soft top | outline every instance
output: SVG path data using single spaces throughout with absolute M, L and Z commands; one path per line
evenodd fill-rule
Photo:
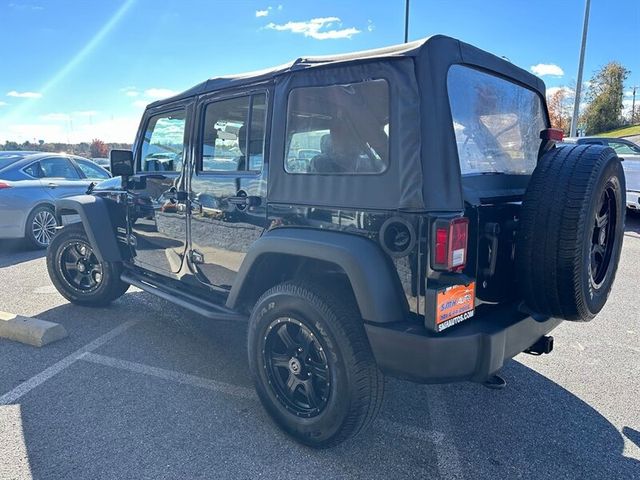
M 174 97 L 151 104 L 150 110 L 207 93 L 269 84 L 273 85 L 273 106 L 269 152 L 269 177 L 267 197 L 271 203 L 410 211 L 425 211 L 459 212 L 464 206 L 458 152 L 449 101 L 447 79 L 450 66 L 462 65 L 503 78 L 536 92 L 544 106 L 545 85 L 539 78 L 503 59 L 453 38 L 439 35 L 409 43 L 385 48 L 341 55 L 299 58 L 292 62 L 268 70 L 210 79 Z M 285 134 L 289 93 L 297 88 L 360 82 L 367 79 L 385 79 L 389 86 L 390 103 L 389 168 L 382 173 L 374 175 L 359 175 L 356 180 L 347 175 L 300 175 L 287 173 L 284 168 Z
M 148 106 L 153 107 L 194 96 L 215 91 L 268 81 L 287 73 L 315 67 L 352 63 L 357 63 L 362 61 L 395 57 L 416 57 L 421 55 L 444 57 L 461 57 L 464 63 L 474 63 L 481 67 L 503 74 L 529 87 L 537 90 L 544 94 L 545 87 L 543 82 L 536 76 L 518 67 L 503 59 L 456 39 L 442 35 L 436 35 L 407 43 L 381 48 L 336 55 L 301 57 L 281 65 L 265 69 L 233 75 L 214 77 L 170 98 L 153 102 Z

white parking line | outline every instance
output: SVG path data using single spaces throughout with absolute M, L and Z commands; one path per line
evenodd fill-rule
M 437 466 L 442 478 L 453 479 L 463 479 L 462 470 L 458 452 L 448 436 L 450 429 L 446 418 L 447 413 L 443 407 L 444 403 L 435 393 L 434 398 L 430 401 L 435 431 L 431 431 L 415 426 L 403 424 L 382 418 L 377 419 L 374 426 L 379 430 L 391 435 L 408 437 L 421 441 L 428 441 L 433 444 L 437 457 Z M 106 356 L 92 353 L 85 353 L 79 360 L 136 373 L 148 375 L 166 380 L 219 392 L 244 399 L 257 400 L 257 396 L 253 389 L 197 376 Z
M 34 376 L 19 385 L 10 391 L 0 397 L 0 405 L 5 405 L 13 403 L 27 393 L 70 366 L 78 360 L 81 356 L 98 348 L 122 333 L 140 321 L 141 320 L 129 320 L 91 342 Z
M 216 391 L 238 397 L 249 399 L 256 400 L 257 396 L 252 389 L 193 375 L 146 365 L 135 362 L 127 361 L 111 357 L 90 353 L 81 356 L 81 360 L 93 363 L 125 370 L 136 373 L 144 374 L 179 383 Z

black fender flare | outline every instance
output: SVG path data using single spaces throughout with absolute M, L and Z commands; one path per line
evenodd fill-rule
M 122 255 L 118 246 L 115 232 L 113 228 L 106 200 L 102 198 L 91 195 L 80 195 L 59 199 L 55 201 L 56 216 L 60 219 L 62 215 L 75 213 L 79 215 L 87 236 L 96 255 L 100 261 L 107 262 L 119 262 L 123 261 Z
M 262 255 L 279 254 L 325 261 L 339 266 L 345 273 L 350 281 L 363 320 L 376 323 L 385 323 L 405 321 L 409 310 L 407 300 L 403 292 L 397 272 L 391 260 L 382 250 L 378 244 L 364 237 L 348 233 L 300 228 L 288 228 L 284 227 L 268 231 L 253 244 L 242 263 L 232 288 L 227 299 L 226 306 L 231 309 L 238 307 L 247 279 L 252 275 L 259 273 L 253 269 Z

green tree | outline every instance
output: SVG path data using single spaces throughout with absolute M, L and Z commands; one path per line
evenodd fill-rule
M 611 61 L 595 73 L 590 81 L 586 97 L 588 104 L 582 116 L 582 120 L 585 125 L 587 135 L 591 135 L 617 128 L 622 124 L 623 96 L 624 83 L 630 72 L 619 62 Z

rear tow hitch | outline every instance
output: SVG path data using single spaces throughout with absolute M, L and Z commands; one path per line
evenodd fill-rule
M 542 336 L 532 345 L 527 349 L 523 352 L 536 356 L 550 353 L 553 349 L 554 344 L 554 340 L 553 336 Z

